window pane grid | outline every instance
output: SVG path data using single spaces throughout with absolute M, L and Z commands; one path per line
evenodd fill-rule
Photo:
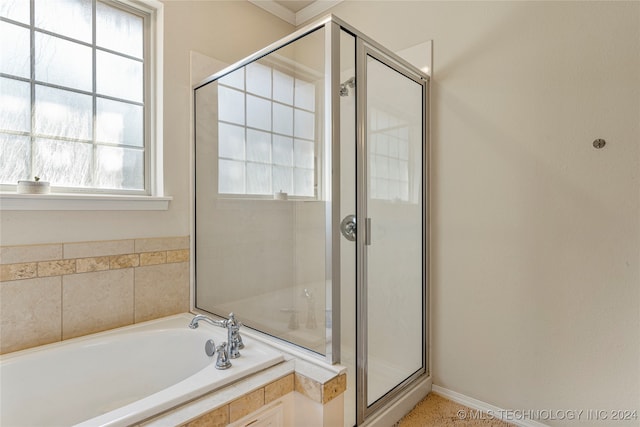
M 304 107 L 296 106 L 294 104 L 276 100 L 276 99 L 269 98 L 259 94 L 248 92 L 249 96 L 261 99 L 269 102 L 273 104 L 277 104 L 283 106 L 292 107 L 298 110 L 303 111 L 314 114 L 316 112 L 312 109 L 309 109 Z M 223 84 L 224 83 L 219 83 L 219 86 L 234 90 L 240 92 L 246 93 L 246 92 L 236 87 L 231 86 Z
M 90 139 L 84 139 L 59 136 L 52 136 L 47 134 L 32 132 L 27 132 L 7 130 L 0 130 L 0 134 L 4 137 L 13 137 L 11 136 L 22 137 L 44 138 L 48 139 L 82 144 L 95 144 L 96 146 L 115 147 L 140 150 L 144 152 L 144 148 L 139 146 L 127 144 L 113 143 L 98 141 Z
M 33 30 L 36 34 L 40 34 L 54 37 L 63 40 L 75 43 L 84 46 L 97 49 L 96 50 L 120 56 L 125 58 L 143 63 L 145 59 L 136 56 L 114 50 L 88 42 L 70 37 L 44 29 L 30 26 L 30 25 L 2 17 L 0 17 L 0 21 L 4 22 L 29 30 Z
M 86 91 L 79 89 L 73 88 L 66 86 L 54 84 L 39 80 L 35 79 L 24 78 L 17 76 L 9 74 L 4 73 L 0 73 L 0 77 L 23 82 L 29 83 L 33 82 L 35 85 L 48 87 L 91 96 L 95 94 L 92 91 Z M 96 94 L 95 95 L 97 99 L 103 99 L 116 101 L 133 105 L 140 106 L 144 106 L 144 102 L 135 101 L 111 96 L 102 94 Z
M 2 126 L 0 136 L 6 145 L 12 139 L 28 137 L 32 153 L 38 141 L 48 141 L 48 150 L 41 150 L 42 154 L 68 159 L 74 156 L 58 156 L 55 150 L 69 150 L 73 145 L 86 154 L 81 147 L 91 147 L 89 182 L 84 178 L 79 181 L 61 179 L 60 171 L 53 173 L 51 179 L 37 169 L 51 169 L 45 158 L 40 158 L 36 165 L 34 156 L 29 155 L 29 171 L 25 179 L 38 175 L 51 182 L 53 187 L 80 188 L 100 191 L 104 189 L 123 191 L 146 192 L 148 185 L 147 179 L 146 116 L 145 100 L 146 96 L 146 62 L 143 55 L 136 56 L 129 53 L 145 52 L 144 15 L 121 9 L 110 2 L 106 4 L 97 0 L 68 0 L 64 6 L 74 9 L 85 8 L 90 4 L 91 14 L 91 37 L 77 37 L 73 30 L 63 30 L 65 34 L 57 33 L 60 24 L 49 20 L 47 25 L 55 30 L 39 27 L 40 23 L 47 21 L 46 14 L 40 11 L 40 19 L 36 16 L 39 5 L 45 10 L 47 4 L 37 0 L 31 2 L 29 24 L 0 17 L 1 21 L 29 31 L 29 78 L 11 69 L 0 72 L 0 76 L 8 81 L 29 83 L 29 93 L 24 100 L 30 104 L 30 129 L 25 130 Z M 98 4 L 127 19 L 139 23 L 139 28 L 134 31 L 139 47 L 132 50 L 129 46 L 123 47 L 124 53 L 97 44 L 96 30 L 97 8 Z M 131 89 L 121 94 L 107 87 L 104 94 L 99 92 L 97 74 L 101 72 L 96 63 L 96 57 L 100 52 L 131 64 L 139 64 L 140 69 Z M 16 175 L 5 172 L 15 166 L 5 159 L 0 166 L 0 184 L 16 185 L 9 177 Z M 90 49 L 89 61 L 69 69 L 71 76 L 62 66 L 71 62 L 82 56 L 80 49 Z M 90 67 L 88 88 L 73 75 L 76 69 L 82 72 L 83 67 Z M 49 74 L 52 70 L 47 63 L 37 63 L 43 58 L 58 64 L 57 76 Z M 45 43 L 58 43 L 57 54 L 52 56 Z M 71 175 L 79 166 L 70 161 L 65 167 Z M 99 176 L 109 169 L 111 180 Z M 112 103 L 110 110 L 99 111 L 104 106 Z M 110 78 L 111 71 L 103 70 L 103 76 Z M 58 56 L 72 53 L 78 51 L 67 59 Z M 68 126 L 72 122 L 77 122 L 79 127 Z M 80 102 L 84 95 L 89 103 Z M 119 169 L 118 173 L 114 175 L 113 168 Z M 86 158 L 82 166 L 86 169 Z M 87 171 L 79 173 L 85 177 Z M 110 82 L 111 87 L 119 86 Z M 132 115 L 136 121 L 131 123 Z M 103 153 L 101 162 L 99 153 Z
M 219 125 L 243 128 L 243 142 L 239 143 L 235 137 L 236 144 L 242 144 L 242 149 L 232 157 L 222 154 L 229 152 L 230 136 L 225 132 L 224 136 L 219 132 L 218 158 L 225 166 L 219 172 L 219 193 L 224 194 L 262 195 L 267 196 L 280 191 L 284 191 L 295 197 L 315 197 L 315 100 L 312 106 L 311 101 L 315 98 L 315 87 L 312 83 L 293 77 L 273 68 L 255 62 L 249 71 L 250 65 L 226 75 L 218 81 L 219 92 L 225 94 L 219 99 L 220 109 Z M 264 159 L 256 159 L 255 146 L 261 143 L 252 138 L 263 138 L 269 134 L 269 153 L 263 152 Z M 237 165 L 236 178 L 238 170 L 242 169 L 242 182 L 232 183 L 225 181 L 232 178 L 227 169 L 230 161 Z M 296 126 L 296 118 L 299 116 L 306 120 L 308 129 L 301 133 Z M 260 85 L 249 82 L 250 74 L 262 81 Z M 261 185 L 255 183 L 256 178 L 255 173 L 268 182 Z M 229 96 L 233 93 L 242 97 L 230 102 Z M 282 118 L 290 110 L 290 124 Z M 305 90 L 305 96 L 296 96 L 297 90 Z M 313 89 L 314 93 L 309 97 L 309 88 Z M 263 117 L 248 117 L 252 113 Z M 269 115 L 268 125 L 265 120 Z M 228 112 L 235 109 L 235 113 Z
M 281 133 L 273 131 L 266 131 L 262 128 L 253 127 L 249 126 L 241 126 L 247 130 L 251 130 L 263 132 L 267 132 L 273 135 L 285 137 L 289 138 L 293 138 L 292 134 Z M 308 142 L 315 143 L 314 139 L 307 138 L 303 137 L 297 137 L 296 135 L 295 139 L 299 140 L 303 140 Z M 226 124 L 235 126 L 239 125 L 236 123 L 223 120 L 218 120 L 218 123 Z M 138 105 L 143 105 L 132 101 L 131 104 Z M 121 101 L 126 102 L 126 99 Z M 106 99 L 111 99 L 110 97 Z

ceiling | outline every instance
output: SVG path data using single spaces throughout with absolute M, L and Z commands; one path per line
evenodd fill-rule
M 297 26 L 308 21 L 325 14 L 332 7 L 344 0 L 248 0 L 253 4 L 267 11 L 293 25 Z
M 274 2 L 286 8 L 294 13 L 296 13 L 310 5 L 316 2 L 316 0 L 274 0 Z

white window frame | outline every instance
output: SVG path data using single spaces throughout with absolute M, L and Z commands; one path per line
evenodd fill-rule
M 144 28 L 149 34 L 147 45 L 148 53 L 145 58 L 147 65 L 145 88 L 149 94 L 145 102 L 145 131 L 149 134 L 145 148 L 149 152 L 145 161 L 146 194 L 116 194 L 116 192 L 106 194 L 99 191 L 91 192 L 55 193 L 44 195 L 15 194 L 15 186 L 3 186 L 0 196 L 0 210 L 166 210 L 172 198 L 164 195 L 163 171 L 163 40 L 164 5 L 158 0 L 108 0 L 112 2 L 150 15 L 147 21 L 148 28 Z

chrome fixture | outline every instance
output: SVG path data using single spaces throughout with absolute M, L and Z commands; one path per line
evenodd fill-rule
M 237 358 L 241 356 L 239 350 L 245 348 L 241 337 L 239 331 L 242 324 L 235 317 L 233 313 L 230 313 L 228 319 L 222 320 L 215 320 L 203 315 L 196 315 L 191 321 L 188 328 L 197 329 L 199 321 L 204 321 L 213 325 L 227 329 L 229 348 L 228 354 L 229 358 Z
M 205 353 L 206 353 L 208 357 L 212 357 L 215 353 L 216 347 L 214 340 L 210 339 L 205 342 Z
M 343 235 L 347 240 L 352 241 L 356 241 L 356 233 L 357 229 L 356 222 L 356 216 L 352 214 L 346 216 L 342 221 L 340 225 L 340 229 Z
M 218 356 L 215 367 L 221 370 L 228 369 L 232 364 L 229 359 L 229 355 L 227 351 L 227 344 L 228 343 L 224 342 L 215 348 L 218 353 Z
M 302 296 L 306 298 L 307 302 L 307 314 L 306 325 L 305 325 L 307 329 L 316 329 L 317 325 L 315 310 L 316 306 L 315 302 L 315 298 L 312 291 L 311 291 L 306 288 L 302 291 Z
M 241 326 L 242 326 L 241 322 L 237 321 L 233 313 L 230 313 L 227 325 L 229 344 L 229 358 L 237 358 L 241 356 L 239 350 L 244 348 L 244 345 L 241 336 L 239 332 Z
M 339 93 L 341 97 L 344 97 L 349 96 L 349 88 L 354 88 L 355 86 L 355 77 L 352 77 L 340 84 L 340 89 Z
M 228 353 L 226 348 L 228 343 L 224 342 L 216 347 L 214 340 L 210 339 L 205 342 L 205 352 L 208 357 L 213 357 L 217 350 L 218 356 L 215 366 L 216 368 L 221 370 L 228 369 L 232 365 L 229 359 Z

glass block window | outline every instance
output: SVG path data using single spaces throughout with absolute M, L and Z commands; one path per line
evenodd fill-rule
M 371 109 L 369 121 L 371 127 L 369 133 L 369 169 L 371 186 L 370 187 L 370 197 L 376 199 L 408 202 L 410 198 L 410 164 L 409 160 L 410 134 L 410 127 L 407 123 L 387 112 L 376 109 Z
M 0 51 L 0 183 L 4 188 L 37 176 L 59 190 L 90 192 L 122 192 L 147 193 L 149 185 L 147 175 L 149 151 L 145 114 L 147 94 L 145 74 L 148 61 L 145 57 L 148 34 L 145 30 L 148 14 L 108 0 L 0 0 L 0 37 L 3 45 Z
M 218 193 L 238 195 L 272 195 L 278 192 L 285 192 L 292 196 L 316 197 L 316 85 L 311 81 L 300 78 L 260 62 L 254 62 L 223 77 L 218 80 Z

